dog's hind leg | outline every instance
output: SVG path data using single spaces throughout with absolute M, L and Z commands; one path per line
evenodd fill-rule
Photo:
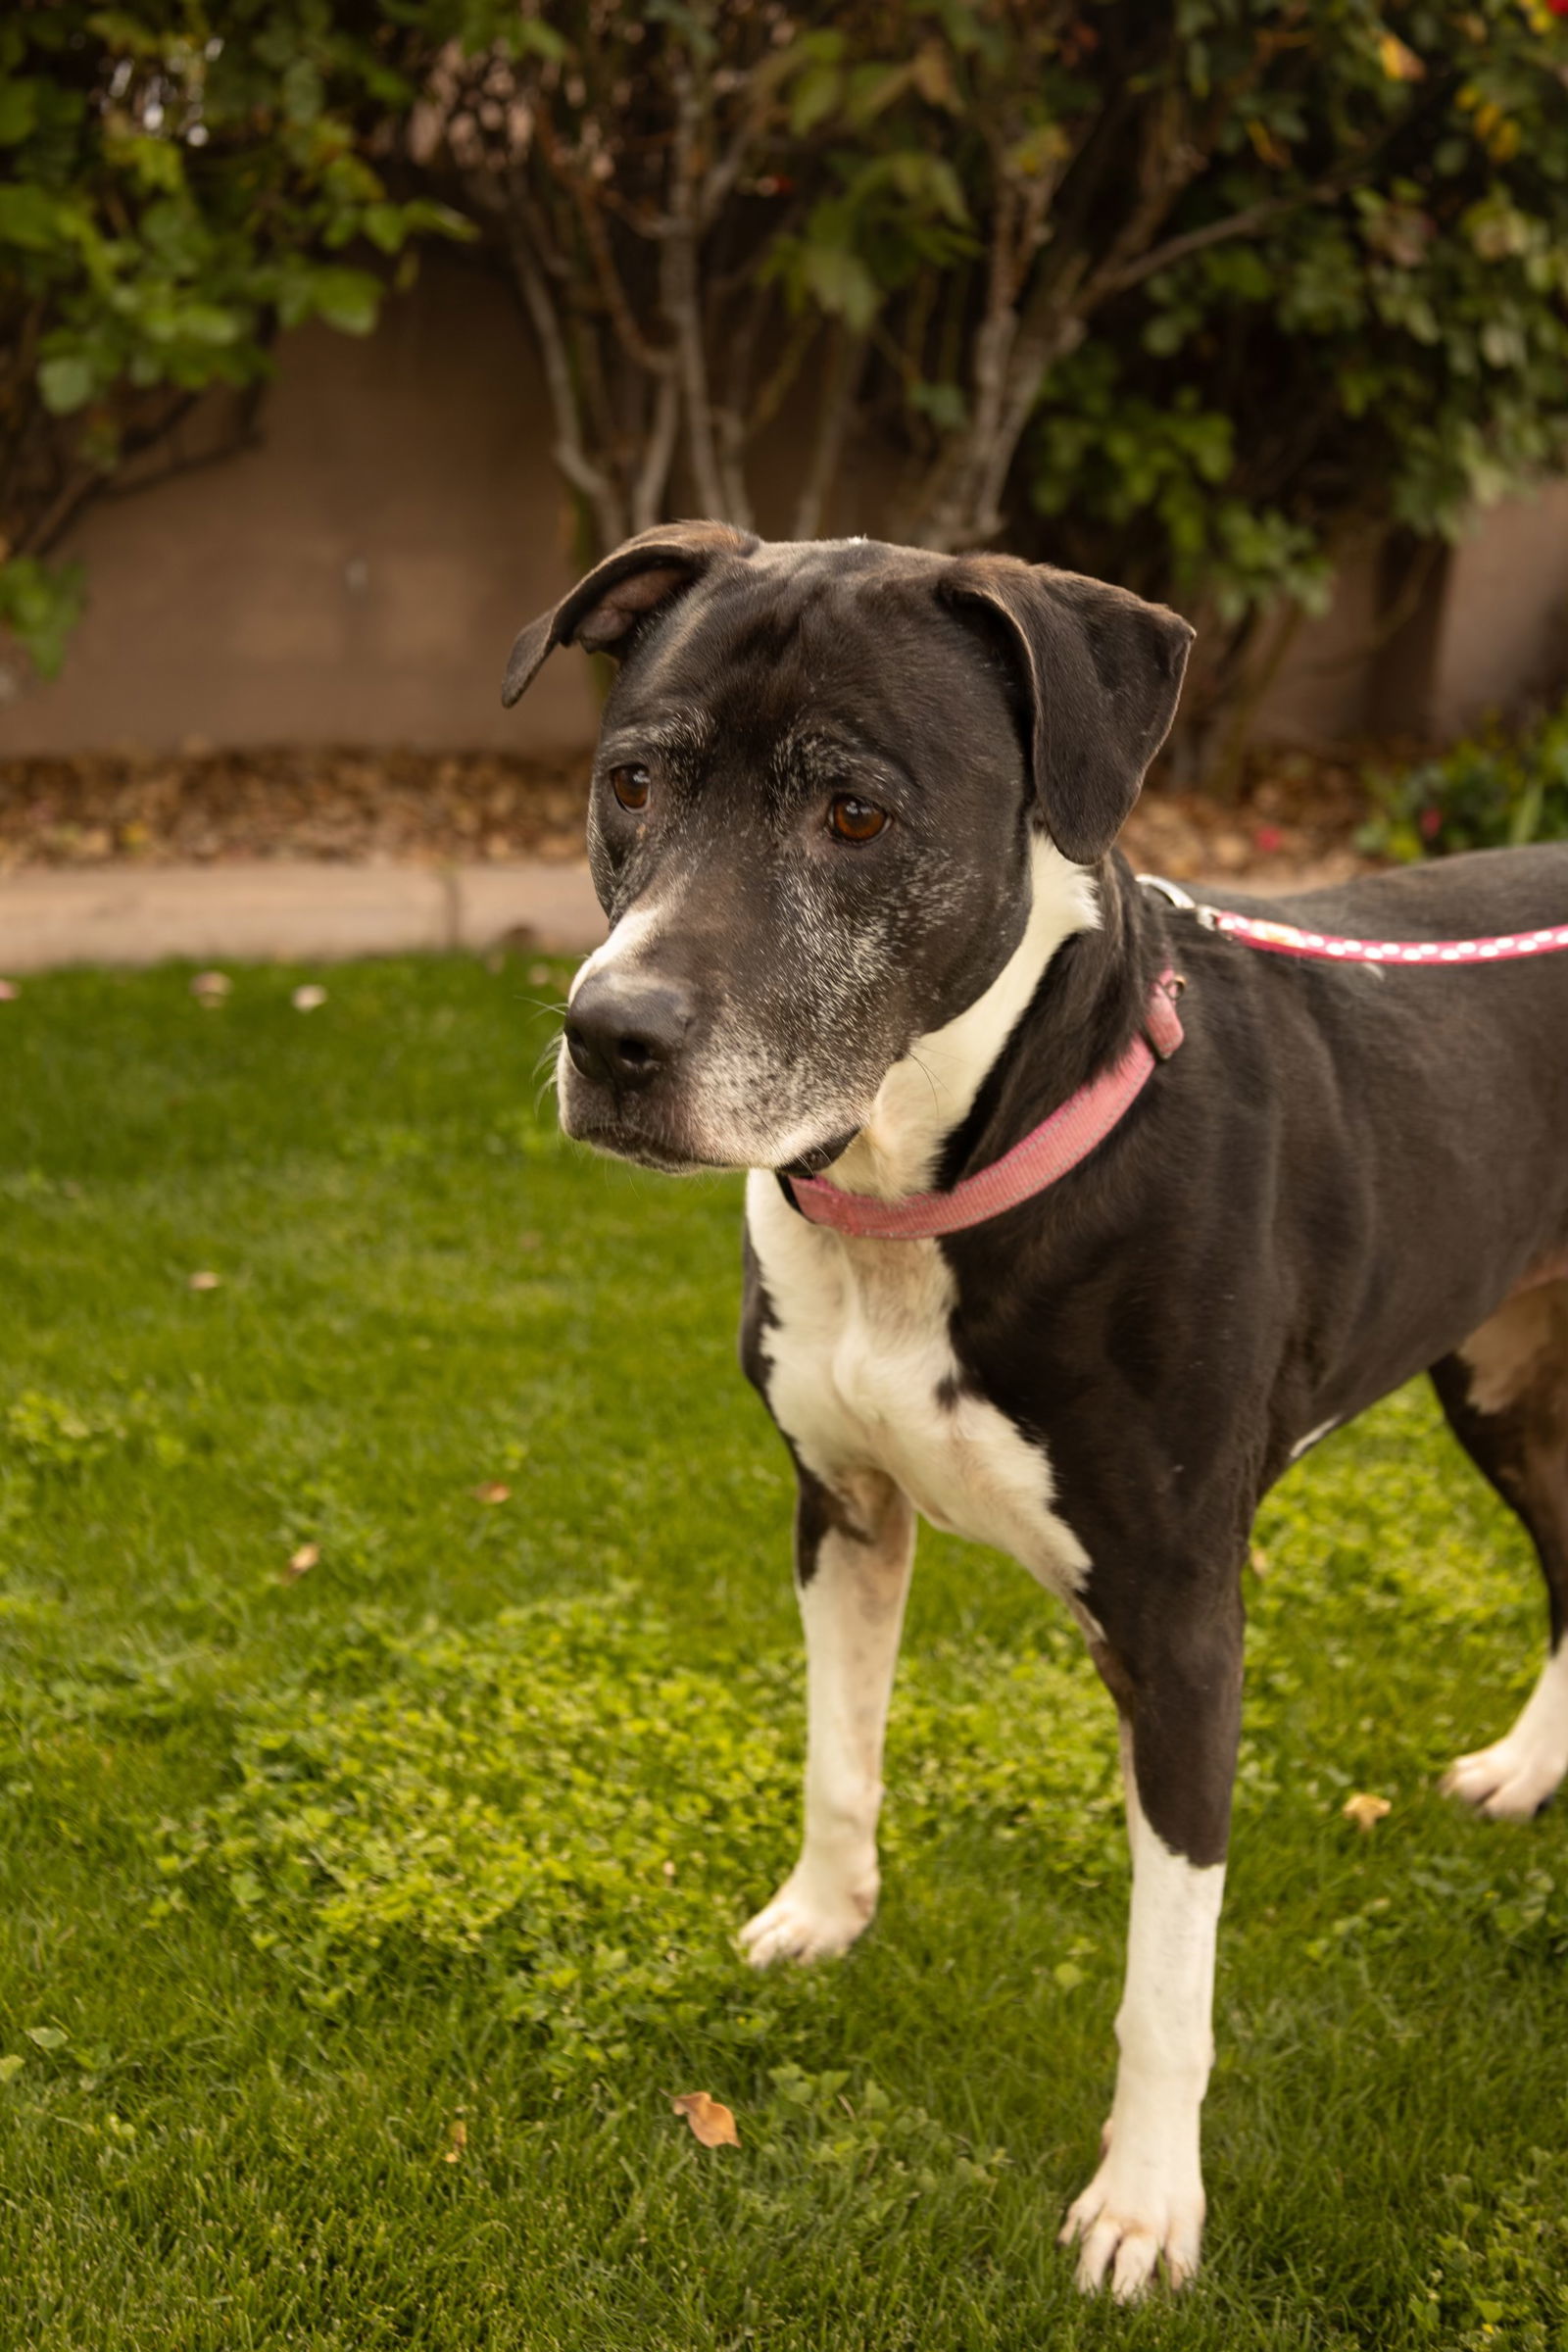
M 796 1525 L 797 1583 L 808 1654 L 808 1750 L 804 1840 L 799 1863 L 771 1901 L 741 1930 L 741 1941 L 754 1967 L 785 1958 L 807 1961 L 839 1954 L 857 1937 L 872 1916 L 879 1888 L 876 1838 L 884 1736 L 914 1547 L 915 1513 L 902 1491 L 881 1472 L 858 1471 L 828 1487 L 802 1466 Z
M 1526 1818 L 1542 1808 L 1568 1771 L 1568 1281 L 1550 1281 L 1517 1293 L 1456 1350 L 1432 1368 L 1432 1379 L 1451 1428 L 1495 1491 L 1515 1510 L 1535 1543 L 1547 1588 L 1550 1640 L 1549 1656 L 1520 1716 L 1506 1735 L 1489 1748 L 1459 1757 L 1446 1773 L 1443 1787 L 1492 1818 Z

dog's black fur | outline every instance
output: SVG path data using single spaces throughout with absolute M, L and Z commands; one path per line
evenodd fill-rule
M 1568 1622 L 1568 1318 L 1482 1407 L 1464 1343 L 1530 1287 L 1568 1286 L 1568 954 L 1465 969 L 1313 965 L 1251 953 L 1137 883 L 1111 845 L 1173 711 L 1190 631 L 1175 616 L 1095 584 L 993 559 L 941 559 L 856 542 L 781 550 L 704 524 L 676 527 L 622 549 L 517 642 L 506 695 L 515 700 L 553 644 L 578 638 L 624 659 L 606 715 L 590 838 L 596 879 L 613 924 L 660 893 L 668 917 L 650 967 L 590 981 L 573 1004 L 564 1113 L 570 1132 L 652 1164 L 820 1168 L 844 1149 L 892 1064 L 982 994 L 1023 937 L 1029 839 L 1039 826 L 1093 875 L 1101 922 L 1064 940 L 938 1158 L 939 1189 L 992 1163 L 1128 1047 L 1166 965 L 1182 974 L 1185 1044 L 1088 1160 L 1046 1195 L 937 1244 L 954 1284 L 945 1411 L 983 1397 L 1050 1457 L 1055 1509 L 1089 1556 L 1079 1599 L 1128 1738 L 1137 1798 L 1165 1848 L 1201 1870 L 1224 1857 L 1241 1700 L 1244 1559 L 1257 1502 L 1307 1441 L 1429 1367 L 1455 1433 L 1532 1532 L 1548 1581 L 1554 1645 Z M 1356 937 L 1431 939 L 1523 931 L 1568 918 L 1568 845 L 1468 857 L 1272 904 L 1224 891 L 1220 903 Z M 742 1145 L 727 1152 L 701 1115 L 705 1066 L 741 1023 L 757 1100 L 729 1120 Z M 802 1464 L 797 1561 L 806 1582 L 829 1534 L 865 1542 L 855 1499 Z M 824 832 L 821 806 L 836 791 L 889 809 L 886 837 L 847 851 Z M 751 1255 L 742 1358 L 766 1396 L 771 1300 Z M 659 813 L 627 815 L 608 783 L 631 761 L 656 777 Z
M 1095 1561 L 1084 1598 L 1105 1633 L 1107 1679 L 1130 1697 L 1141 1789 L 1152 1825 L 1174 1849 L 1205 1863 L 1224 1854 L 1241 1664 L 1240 1574 L 1256 1506 L 1307 1431 L 1343 1421 L 1429 1366 L 1452 1417 L 1464 1386 L 1453 1352 L 1525 1281 L 1568 1259 L 1568 955 L 1472 969 L 1306 964 L 1258 954 L 1208 930 L 1137 886 L 1118 858 L 1100 878 L 1106 926 L 1067 941 L 946 1158 L 944 1182 L 990 1163 L 1109 1059 L 1139 1024 L 1151 976 L 1169 962 L 1183 973 L 1185 1045 L 1088 1166 L 1051 1198 L 945 1241 L 958 1283 L 953 1345 L 968 1378 L 1021 1425 L 1048 1436 L 1059 1508 Z M 1223 893 L 1224 905 L 1358 938 L 1435 939 L 1521 931 L 1562 920 L 1568 907 L 1568 845 L 1472 857 L 1279 903 Z M 1568 1515 L 1544 1554 L 1555 1613 L 1568 1607 Z

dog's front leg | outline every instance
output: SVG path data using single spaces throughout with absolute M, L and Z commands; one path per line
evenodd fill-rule
M 876 1844 L 884 1734 L 914 1547 L 915 1516 L 906 1496 L 881 1472 L 861 1471 L 825 1486 L 803 1468 L 796 1519 L 796 1575 L 808 1658 L 808 1745 L 804 1840 L 799 1863 L 769 1904 L 741 1930 L 741 1941 L 755 1967 L 786 1957 L 806 1961 L 839 1954 L 859 1935 L 874 1911 L 879 1884 Z
M 1146 2289 L 1161 2260 L 1171 2285 L 1183 2285 L 1198 2266 L 1204 2211 L 1200 2150 L 1200 2115 L 1211 2066 L 1214 1964 L 1240 1712 L 1240 1600 L 1222 1623 L 1196 1634 L 1189 1620 L 1136 1663 L 1104 1654 L 1099 1659 L 1118 1701 L 1133 1880 L 1125 1989 L 1115 2026 L 1120 2052 L 1113 2105 L 1098 2173 L 1068 2213 L 1061 2239 L 1079 2241 L 1078 2282 L 1092 2292 L 1108 2278 L 1117 2299 L 1134 2299 Z

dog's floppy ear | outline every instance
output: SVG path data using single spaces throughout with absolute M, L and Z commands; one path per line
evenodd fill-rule
M 574 642 L 587 651 L 616 653 L 639 618 L 706 571 L 722 555 L 749 555 L 760 543 L 755 536 L 715 521 L 690 521 L 655 528 L 625 542 L 589 572 L 554 609 L 524 627 L 513 646 L 501 694 L 504 707 L 511 708 L 522 696 L 554 647 Z
M 989 607 L 1003 617 L 1025 699 L 1034 789 L 1042 820 L 1061 851 L 1079 863 L 1093 863 L 1107 852 L 1134 805 L 1146 771 L 1171 727 L 1194 632 L 1189 623 L 1167 608 L 1084 576 L 1004 557 L 985 556 L 956 560 L 941 584 L 948 601 Z

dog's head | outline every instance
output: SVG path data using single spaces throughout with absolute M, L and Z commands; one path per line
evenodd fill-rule
M 612 935 L 576 977 L 560 1066 L 562 1121 L 573 1136 L 662 1168 L 823 1166 L 863 1123 L 882 1080 L 917 1039 L 952 1022 L 995 980 L 1023 936 L 1042 835 L 1063 861 L 1092 866 L 1111 846 L 1174 714 L 1192 630 L 1173 612 L 1089 579 L 999 556 L 950 558 L 864 540 L 770 544 L 716 522 L 655 529 L 621 546 L 515 641 L 503 693 L 514 704 L 558 644 L 611 653 L 621 664 L 604 712 L 589 816 L 589 859 Z

